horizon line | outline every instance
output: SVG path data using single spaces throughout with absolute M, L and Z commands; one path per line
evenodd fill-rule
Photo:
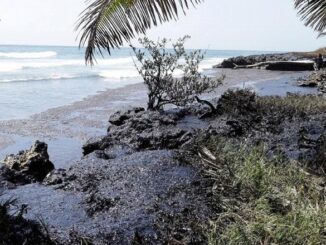
M 206 51 L 204 50 L 219 51 L 235 51 L 262 52 L 285 52 L 283 53 L 292 52 L 305 52 L 303 51 L 295 51 L 275 50 L 268 50 L 248 49 L 221 49 L 203 48 L 188 48 L 188 50 L 201 50 Z M 39 45 L 35 44 L 0 44 L 0 46 L 12 46 L 31 47 L 58 47 L 75 48 L 79 50 L 84 49 L 86 48 L 73 45 L 62 45 L 42 44 Z M 126 46 L 125 46 L 123 47 L 113 49 L 114 52 L 114 50 L 127 49 L 130 47 Z M 135 47 L 140 49 L 143 47 Z M 167 48 L 170 49 L 172 48 Z

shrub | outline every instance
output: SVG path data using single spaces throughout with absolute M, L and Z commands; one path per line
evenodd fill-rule
M 195 101 L 197 97 L 196 96 L 205 92 L 209 92 L 216 88 L 221 84 L 223 77 L 216 79 L 201 75 L 199 71 L 199 63 L 203 60 L 204 56 L 202 52 L 198 50 L 187 53 L 184 47 L 184 43 L 190 37 L 186 36 L 185 37 L 172 44 L 173 49 L 169 51 L 166 47 L 169 42 L 167 39 L 162 39 L 156 43 L 145 37 L 145 38 L 138 40 L 145 49 L 136 49 L 133 45 L 132 47 L 138 62 L 135 65 L 144 82 L 148 89 L 148 110 L 162 110 L 164 105 L 171 104 L 178 106 L 184 106 Z M 181 71 L 182 73 L 181 77 L 177 78 L 175 76 L 177 71 Z

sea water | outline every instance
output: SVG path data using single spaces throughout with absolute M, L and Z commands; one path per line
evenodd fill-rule
M 94 66 L 89 66 L 85 65 L 84 54 L 84 49 L 80 49 L 76 47 L 36 46 L 0 46 L 0 120 L 21 119 L 48 109 L 72 103 L 103 90 L 116 88 L 130 84 L 142 82 L 134 65 L 134 57 L 130 48 L 123 48 L 118 50 L 114 50 L 110 56 L 98 57 L 97 62 Z M 225 58 L 242 55 L 259 54 L 266 52 L 260 51 L 231 51 L 205 50 L 205 58 L 200 67 L 201 72 L 209 72 L 213 65 L 220 63 Z

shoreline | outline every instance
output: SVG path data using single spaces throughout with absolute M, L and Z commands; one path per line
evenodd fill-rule
M 11 199 L 18 200 L 15 207 L 28 206 L 28 211 L 23 218 L 33 221 L 41 219 L 48 228 L 49 237 L 62 244 L 70 244 L 72 240 L 81 241 L 85 239 L 95 244 L 111 243 L 116 244 L 131 244 L 136 241 L 150 241 L 154 244 L 170 240 L 172 233 L 178 241 L 192 241 L 199 244 L 206 244 L 207 234 L 211 230 L 204 227 L 210 221 L 214 221 L 220 207 L 229 199 L 225 193 L 238 196 L 237 192 L 229 192 L 227 188 L 230 171 L 218 173 L 221 178 L 207 178 L 206 158 L 214 160 L 211 164 L 219 164 L 214 155 L 219 156 L 225 150 L 229 157 L 241 153 L 244 141 L 257 154 L 257 143 L 263 141 L 266 146 L 266 154 L 279 154 L 281 149 L 285 159 L 297 163 L 303 155 L 319 158 L 323 152 L 323 139 L 324 129 L 321 124 L 325 119 L 325 102 L 321 96 L 258 96 L 251 90 L 235 90 L 224 93 L 228 88 L 240 85 L 239 81 L 246 82 L 264 78 L 266 90 L 281 81 L 285 84 L 292 84 L 301 73 L 280 73 L 252 70 L 229 71 L 224 85 L 213 93 L 200 96 L 218 103 L 219 112 L 206 118 L 200 117 L 207 113 L 207 107 L 195 104 L 192 108 L 181 110 L 167 110 L 161 113 L 156 111 L 147 111 L 142 108 L 128 109 L 139 104 L 145 105 L 146 97 L 145 87 L 140 84 L 121 89 L 108 91 L 64 107 L 55 108 L 33 116 L 29 119 L 12 122 L 7 125 L 7 130 L 19 130 L 23 133 L 31 127 L 43 137 L 50 137 L 44 140 L 49 145 L 49 152 L 43 147 L 47 145 L 38 141 L 30 149 L 10 158 L 4 162 L 8 166 L 18 159 L 22 166 L 31 165 L 40 159 L 44 159 L 44 163 L 49 163 L 49 155 L 56 168 L 41 181 L 34 183 L 34 175 L 24 175 L 24 169 L 12 171 L 3 166 L 3 191 L 0 202 Z M 32 140 L 33 135 L 6 135 L 13 138 L 21 149 L 30 147 L 22 147 L 20 143 Z M 106 131 L 105 135 L 90 139 L 82 148 L 80 144 L 83 137 L 99 135 Z M 222 182 L 222 192 L 215 192 L 215 183 Z M 318 162 L 310 168 L 318 170 Z M 252 158 L 249 154 L 246 162 L 252 162 Z M 231 144 L 235 151 L 229 152 Z M 83 147 L 84 156 L 79 156 Z M 307 139 L 317 143 L 312 145 Z M 58 159 L 60 155 L 68 158 Z M 53 168 L 51 161 L 47 166 Z M 220 203 L 215 197 L 222 198 Z M 276 95 L 284 88 L 280 87 Z
M 1 160 L 6 154 L 14 154 L 22 149 L 29 148 L 35 140 L 46 141 L 49 145 L 50 156 L 57 167 L 66 167 L 72 164 L 73 160 L 78 160 L 82 156 L 81 151 L 82 144 L 91 137 L 105 135 L 109 116 L 118 110 L 123 110 L 133 107 L 146 107 L 146 102 L 147 98 L 145 86 L 141 83 L 127 85 L 119 88 L 100 91 L 94 95 L 87 96 L 82 100 L 67 105 L 49 109 L 45 111 L 31 116 L 25 119 L 17 119 L 0 121 L 0 156 Z M 225 74 L 226 78 L 223 85 L 214 92 L 207 95 L 207 98 L 216 97 L 220 95 L 230 88 L 239 87 L 244 83 L 250 84 L 251 83 L 257 84 L 272 80 L 276 80 L 284 77 L 291 80 L 291 76 L 298 77 L 303 73 L 295 72 L 280 72 L 260 70 L 237 70 L 219 69 L 212 75 L 217 76 L 221 74 Z M 65 152 L 69 152 L 69 156 L 67 159 Z

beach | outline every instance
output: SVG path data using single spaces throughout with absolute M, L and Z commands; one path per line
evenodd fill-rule
M 187 0 L 137 1 L 63 1 L 37 0 L 33 1 L 1 0 L 0 8 L 0 245 L 133 245 L 326 244 L 326 47 L 322 37 L 326 35 L 326 1 L 254 1 L 248 2 Z
M 23 119 L 7 120 L 0 121 L 0 158 L 4 158 L 8 154 L 14 154 L 23 149 L 29 148 L 35 140 L 40 140 L 48 143 L 50 157 L 58 169 L 70 166 L 74 160 L 80 159 L 82 155 L 82 146 L 89 138 L 106 134 L 106 130 L 109 124 L 108 119 L 110 115 L 119 110 L 123 110 L 134 107 L 146 107 L 147 93 L 145 86 L 141 83 L 137 83 L 118 88 L 99 91 L 94 95 L 89 96 L 81 100 L 62 106 L 46 110 Z M 212 76 L 219 76 L 223 74 L 227 77 L 221 86 L 215 91 L 203 97 L 212 98 L 217 97 L 230 88 L 255 88 L 264 95 L 273 95 L 284 94 L 287 92 L 313 92 L 308 88 L 298 88 L 295 84 L 297 78 L 304 75 L 304 72 L 282 72 L 251 69 L 229 70 L 231 69 L 217 69 L 209 71 Z M 276 89 L 272 84 L 280 81 Z M 285 90 L 282 86 L 286 86 Z
M 197 103 L 187 108 L 166 107 L 164 112 L 146 111 L 147 91 L 145 85 L 131 80 L 128 85 L 99 91 L 80 100 L 34 114 L 25 118 L 0 121 L 0 155 L 2 159 L 8 154 L 18 154 L 7 158 L 6 163 L 28 160 L 25 163 L 47 163 L 51 172 L 46 171 L 41 182 L 35 181 L 23 172 L 10 171 L 4 166 L 0 169 L 2 173 L 0 177 L 0 203 L 9 200 L 17 200 L 12 209 L 18 212 L 17 208 L 26 207 L 25 219 L 31 222 L 41 220 L 48 232 L 49 238 L 60 244 L 78 244 L 82 241 L 89 241 L 95 244 L 131 244 L 138 240 L 143 244 L 146 240 L 155 245 L 169 240 L 172 232 L 177 239 L 194 241 L 198 244 L 206 244 L 205 224 L 210 220 L 215 218 L 215 208 L 223 204 L 212 200 L 222 195 L 214 193 L 212 178 L 208 177 L 202 157 L 216 158 L 207 150 L 210 145 L 210 140 L 227 140 L 221 152 L 215 148 L 216 154 L 229 157 L 234 154 L 233 150 L 224 152 L 224 147 L 233 147 L 236 155 L 240 154 L 243 141 L 252 148 L 263 141 L 269 151 L 278 154 L 278 149 L 282 149 L 289 159 L 299 159 L 304 155 L 315 157 L 319 147 L 323 150 L 323 129 L 325 101 L 322 97 L 308 95 L 317 93 L 317 88 L 297 87 L 297 79 L 308 74 L 305 72 L 281 72 L 256 69 L 208 69 L 207 74 L 218 77 L 225 75 L 224 83 L 211 93 L 201 95 L 200 98 L 209 100 L 220 109 L 219 113 L 206 117 L 207 107 Z M 224 173 L 218 179 L 221 183 L 221 188 L 227 188 L 223 179 L 228 173 Z M 287 96 L 288 92 L 303 94 Z M 311 140 L 301 143 L 301 138 Z M 229 198 L 222 196 L 224 203 Z M 37 172 L 45 169 L 37 167 Z M 220 147 L 217 143 L 213 143 L 216 147 Z M 200 145 L 208 146 L 202 149 Z M 20 229 L 27 229 L 27 225 Z

